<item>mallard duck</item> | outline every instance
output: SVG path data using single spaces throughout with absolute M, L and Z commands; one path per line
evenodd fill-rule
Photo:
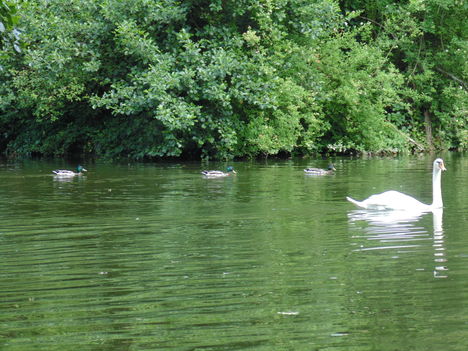
M 87 170 L 80 165 L 78 165 L 76 169 L 76 172 L 69 170 L 64 170 L 60 169 L 51 171 L 57 176 L 62 177 L 71 177 L 75 176 L 82 175 L 82 172 L 86 172 Z
M 335 172 L 336 170 L 333 164 L 329 164 L 327 170 L 318 168 L 310 168 L 304 169 L 304 171 L 306 174 L 313 175 L 326 175 L 333 174 L 334 170 Z
M 395 210 L 430 211 L 442 208 L 443 206 L 441 188 L 441 173 L 446 170 L 444 162 L 440 157 L 433 162 L 433 174 L 432 178 L 433 194 L 433 200 L 431 205 L 425 204 L 408 195 L 393 190 L 373 195 L 362 201 L 358 201 L 348 197 L 346 199 L 359 207 L 366 209 L 387 210 Z
M 227 168 L 227 172 L 225 172 L 214 170 L 205 170 L 201 172 L 204 177 L 211 178 L 219 178 L 229 176 L 236 173 L 232 166 L 228 166 Z

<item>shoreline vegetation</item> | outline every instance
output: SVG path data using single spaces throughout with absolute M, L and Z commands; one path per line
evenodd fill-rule
M 87 155 L 107 159 L 151 160 L 156 159 L 217 160 L 335 154 L 388 154 L 430 152 L 436 150 L 467 150 L 468 146 L 468 63 L 468 7 L 460 0 L 395 1 L 329 0 L 302 1 L 282 0 L 186 0 L 65 0 L 0 0 L 0 153 L 5 157 Z

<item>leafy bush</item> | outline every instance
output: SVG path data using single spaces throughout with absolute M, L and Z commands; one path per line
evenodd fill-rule
M 156 157 L 180 157 L 225 158 L 292 153 L 364 151 L 402 151 L 425 143 L 428 122 L 432 126 L 433 141 L 437 146 L 466 148 L 466 39 L 466 10 L 458 8 L 456 0 L 399 3 L 385 0 L 370 3 L 358 0 L 338 2 L 331 0 L 240 0 L 213 1 L 137 0 L 25 0 L 20 6 L 23 49 L 21 55 L 0 55 L 0 80 L 0 149 L 11 154 L 63 154 L 69 152 L 87 152 L 107 157 L 129 157 L 137 159 Z

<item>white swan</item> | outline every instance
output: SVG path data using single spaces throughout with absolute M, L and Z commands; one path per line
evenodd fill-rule
M 443 206 L 441 188 L 441 173 L 446 170 L 444 162 L 440 157 L 433 162 L 433 201 L 431 205 L 425 204 L 408 195 L 395 191 L 388 191 L 378 194 L 373 195 L 362 201 L 357 201 L 347 196 L 347 200 L 362 208 L 366 209 L 389 210 L 400 210 L 423 211 L 430 211 L 444 207 Z

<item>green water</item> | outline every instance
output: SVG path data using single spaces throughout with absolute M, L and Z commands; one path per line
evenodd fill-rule
M 431 173 L 433 156 L 399 158 L 333 159 L 337 172 L 332 176 L 314 177 L 303 174 L 304 167 L 327 167 L 328 160 L 292 160 L 231 163 L 239 174 L 223 179 L 203 179 L 199 172 L 205 168 L 198 163 L 161 163 L 118 165 L 85 162 L 88 174 L 67 181 L 54 178 L 49 171 L 56 168 L 73 168 L 74 164 L 46 161 L 0 162 L 0 347 L 2 351 L 37 350 L 350 350 L 468 350 L 468 176 L 468 157 L 460 154 L 444 154 L 447 170 L 443 175 L 444 212 L 414 216 L 373 213 L 357 210 L 344 199 L 348 194 L 359 200 L 379 191 L 393 189 L 408 193 L 427 203 L 431 203 Z M 225 168 L 226 164 L 211 163 L 210 168 Z

